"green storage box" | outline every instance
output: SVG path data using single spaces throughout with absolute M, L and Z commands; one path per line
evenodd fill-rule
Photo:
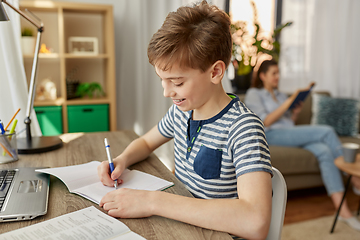
M 46 136 L 51 136 L 58 135 L 63 133 L 62 120 L 62 107 L 60 106 L 47 106 L 45 107 L 34 107 L 41 130 L 43 135 Z
M 68 113 L 68 129 L 69 133 L 76 132 L 92 132 L 105 131 L 109 131 L 109 121 L 108 104 L 103 104 L 101 105 L 72 105 L 67 107 Z

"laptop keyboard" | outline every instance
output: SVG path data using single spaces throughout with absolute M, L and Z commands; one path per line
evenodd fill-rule
M 5 200 L 8 193 L 8 191 L 14 178 L 16 171 L 14 170 L 0 170 L 0 212 L 1 210 Z

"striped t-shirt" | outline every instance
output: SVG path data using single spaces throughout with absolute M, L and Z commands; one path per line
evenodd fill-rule
M 184 112 L 178 109 L 176 105 L 172 105 L 158 125 L 158 129 L 163 136 L 174 139 L 175 171 L 176 177 L 185 184 L 187 188 L 195 197 L 207 199 L 216 198 L 237 198 L 237 177 L 246 173 L 258 171 L 264 171 L 272 174 L 270 158 L 270 154 L 264 132 L 262 121 L 250 110 L 234 95 L 229 95 L 233 99 L 220 113 L 209 119 L 196 121 L 192 120 L 192 111 Z

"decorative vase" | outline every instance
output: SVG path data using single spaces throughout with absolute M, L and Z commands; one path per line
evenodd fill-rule
M 79 82 L 77 81 L 66 81 L 67 98 L 67 100 L 74 99 L 74 98 L 78 98 L 81 96 L 77 96 L 76 93 L 77 89 L 79 85 Z
M 238 71 L 235 71 L 235 77 L 231 82 L 235 93 L 240 94 L 245 94 L 248 89 L 250 88 L 252 79 L 253 71 L 245 75 L 238 75 L 236 72 Z
M 22 36 L 21 39 L 21 43 L 22 51 L 23 55 L 34 55 L 35 47 L 35 37 L 29 36 Z

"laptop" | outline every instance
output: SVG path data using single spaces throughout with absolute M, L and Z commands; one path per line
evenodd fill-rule
M 35 168 L 15 168 L 13 169 L 0 169 L 0 222 L 27 220 L 33 219 L 38 216 L 46 214 L 47 212 L 49 189 L 49 175 L 41 173 L 35 172 Z

